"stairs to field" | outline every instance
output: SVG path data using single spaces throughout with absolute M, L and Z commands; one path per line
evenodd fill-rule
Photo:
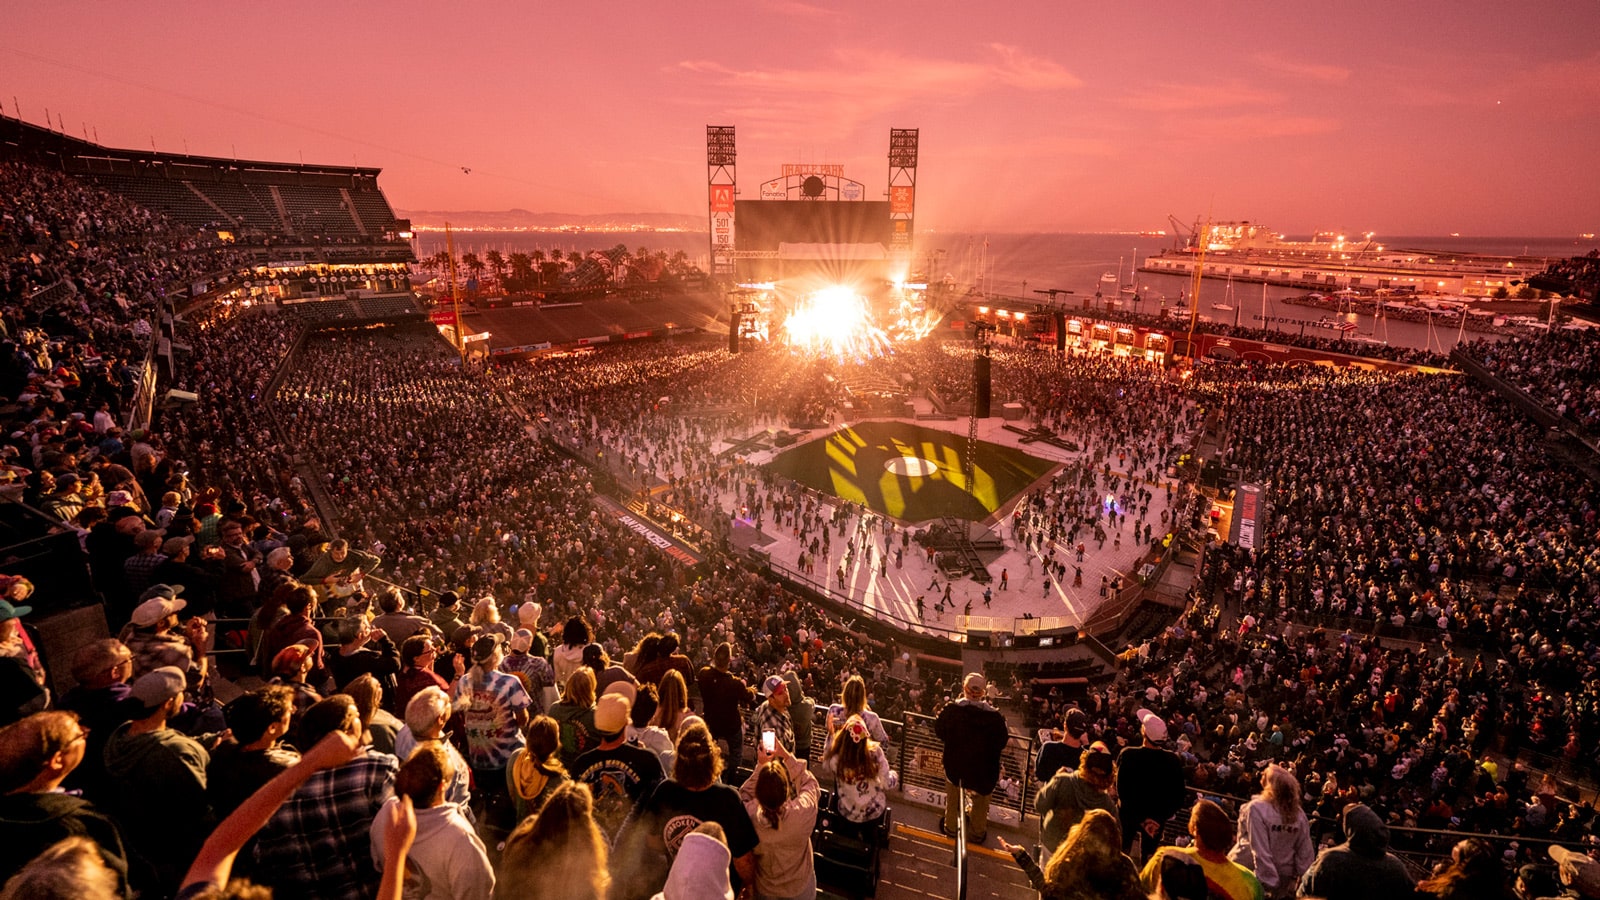
M 898 825 L 884 854 L 876 897 L 880 900 L 927 900 L 932 897 L 953 900 L 958 895 L 953 862 L 953 841 L 937 833 L 906 825 Z M 974 900 L 981 898 L 1022 898 L 1036 896 L 1023 872 L 1008 855 L 996 849 L 969 845 L 967 858 L 969 867 L 968 898 Z

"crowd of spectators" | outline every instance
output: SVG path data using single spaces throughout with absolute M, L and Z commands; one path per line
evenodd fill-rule
M 1462 349 L 1495 375 L 1525 392 L 1552 412 L 1575 423 L 1584 433 L 1600 436 L 1600 351 L 1595 340 L 1585 332 L 1557 330 L 1543 333 L 1526 341 L 1510 342 L 1473 342 Z
M 466 367 L 425 327 L 308 334 L 272 309 L 215 308 L 196 318 L 184 377 L 202 399 L 165 416 L 152 433 L 122 435 L 115 424 L 131 393 L 109 360 L 139 351 L 139 325 L 164 283 L 193 274 L 155 259 L 206 260 L 205 247 L 133 207 L 36 168 L 8 162 L 6 317 L 14 377 L 3 457 L 19 496 L 80 532 L 114 634 L 60 661 L 40 657 L 27 580 L 7 576 L 1 591 L 0 844 L 13 896 L 222 896 L 236 873 L 292 896 L 374 897 L 427 884 L 443 896 L 733 896 L 809 896 L 818 786 L 808 759 L 811 703 L 840 699 L 817 767 L 852 773 L 848 810 L 870 820 L 890 783 L 879 720 L 941 711 L 953 686 L 910 674 L 900 651 L 735 561 L 713 540 L 700 566 L 680 564 L 594 503 L 594 465 L 611 465 L 712 523 L 749 500 L 800 528 L 888 529 L 843 503 L 796 499 L 749 466 L 729 466 L 711 448 L 763 422 L 837 415 L 854 381 L 922 386 L 960 396 L 971 356 L 933 343 L 855 369 L 820 359 L 789 365 L 691 342 L 645 345 L 488 372 Z M 1169 752 L 1194 790 L 1248 797 L 1237 830 L 1201 802 L 1187 823 L 1200 868 L 1225 847 L 1272 896 L 1336 892 L 1329 862 L 1391 825 L 1503 833 L 1527 844 L 1461 849 L 1422 891 L 1537 861 L 1542 837 L 1578 845 L 1591 837 L 1593 809 L 1485 753 L 1530 749 L 1591 762 L 1600 728 L 1594 669 L 1599 558 L 1594 487 L 1543 455 L 1536 428 L 1467 380 L 1202 363 L 1189 380 L 1127 359 L 999 349 L 995 390 L 1024 401 L 1034 422 L 1074 438 L 1084 453 L 1054 484 L 1026 497 L 1012 521 L 1013 541 L 1070 539 L 1108 515 L 1142 519 L 1149 490 L 1205 409 L 1221 410 L 1229 462 L 1269 489 L 1256 547 L 1209 546 L 1189 610 L 1130 654 L 1121 676 L 1059 712 L 1063 742 L 1125 762 Z M 1156 849 L 1163 811 L 1055 822 L 1056 850 L 1034 874 L 1046 896 L 1073 896 L 1063 878 L 1105 894 L 1182 896 L 1183 866 Z M 1341 814 L 1348 843 L 1283 868 L 1267 834 L 1299 827 L 1330 846 Z M 215 696 L 219 670 L 270 680 L 223 706 Z M 1087 757 L 1066 797 L 1104 789 L 1107 760 Z M 1395 830 L 1400 849 L 1437 849 L 1443 839 Z M 57 698 L 49 666 L 70 670 L 74 689 Z M 65 282 L 64 299 L 30 304 L 39 287 Z M 77 881 L 46 894 L 45 871 Z M 1374 635 L 1403 628 L 1409 644 Z

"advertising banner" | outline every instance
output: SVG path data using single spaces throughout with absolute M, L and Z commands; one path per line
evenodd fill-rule
M 890 187 L 890 214 L 911 214 L 914 209 L 914 187 L 909 184 Z
M 713 213 L 732 213 L 734 209 L 734 185 L 710 185 L 710 208 Z

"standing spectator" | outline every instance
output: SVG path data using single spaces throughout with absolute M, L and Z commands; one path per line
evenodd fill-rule
M 116 872 L 125 887 L 129 866 L 119 830 L 111 819 L 86 800 L 60 790 L 62 783 L 84 759 L 88 733 L 73 712 L 52 711 L 37 713 L 0 730 L 0 873 L 13 873 L 58 841 L 78 834 L 93 840 L 104 863 Z
M 303 783 L 258 832 L 254 854 L 257 876 L 280 896 L 312 896 L 334 900 L 375 900 L 379 877 L 370 852 L 370 829 L 375 816 L 392 794 L 397 765 L 395 757 L 366 750 L 339 766 L 317 772 Z M 299 727 L 305 746 L 313 746 L 328 735 L 339 731 L 358 741 L 365 728 L 352 698 L 341 694 L 324 699 L 307 711 Z
M 605 900 L 610 881 L 606 843 L 592 817 L 592 804 L 587 786 L 566 781 L 556 789 L 540 813 L 522 821 L 506 840 L 495 895 L 496 900 L 516 900 L 527 897 L 554 898 L 561 900 Z
M 723 829 L 713 821 L 702 824 L 685 836 L 677 857 L 672 864 L 663 890 L 653 896 L 650 900 L 736 900 L 729 878 L 731 858 Z
M 653 649 L 653 653 L 649 659 L 640 661 L 636 673 L 640 682 L 658 685 L 667 671 L 677 670 L 686 682 L 693 677 L 692 663 L 687 656 L 679 652 L 680 638 L 676 632 L 669 632 L 661 637 Z
M 522 727 L 527 720 L 531 701 L 519 680 L 498 670 L 502 657 L 502 636 L 495 634 L 478 638 L 472 648 L 474 664 L 455 686 L 455 708 L 461 712 L 468 750 L 466 755 L 484 804 L 486 824 L 498 828 L 508 816 L 504 810 L 506 771 L 513 753 L 523 745 Z
M 1052 732 L 1051 739 L 1042 744 L 1036 758 L 1035 780 L 1042 784 L 1047 783 L 1061 768 L 1075 765 L 1087 743 L 1088 718 L 1083 710 L 1075 706 L 1066 713 L 1061 730 Z
M 531 717 L 544 714 L 553 700 L 549 696 L 555 692 L 554 670 L 541 653 L 530 652 L 539 638 L 536 633 L 526 628 L 519 628 L 510 639 L 510 652 L 502 664 L 502 670 L 519 678 L 533 703 L 530 712 Z
M 961 699 L 945 705 L 935 723 L 935 732 L 943 743 L 943 762 L 946 779 L 946 811 L 940 827 L 947 836 L 955 836 L 959 830 L 960 790 L 970 793 L 969 828 L 977 828 L 975 833 L 969 830 L 968 841 L 982 844 L 986 837 L 990 794 L 994 791 L 1000 775 L 1002 753 L 1010 738 L 1003 715 L 985 700 L 986 680 L 980 673 L 968 673 L 963 680 Z
M 1165 855 L 1184 855 L 1198 861 L 1211 888 L 1211 896 L 1220 900 L 1263 900 L 1264 892 L 1261 883 L 1249 869 L 1228 859 L 1227 851 L 1234 839 L 1234 826 L 1227 814 L 1213 800 L 1201 799 L 1192 807 L 1188 828 L 1195 845 L 1188 848 L 1163 847 L 1153 854 L 1142 869 L 1141 880 L 1146 888 L 1154 890 Z M 1406 893 L 1374 895 L 1404 897 Z
M 579 616 L 571 616 L 564 625 L 562 633 L 562 644 L 554 649 L 552 659 L 556 680 L 560 684 L 565 685 L 572 672 L 583 664 L 584 649 L 593 641 L 593 634 L 586 620 Z
M 780 743 L 770 753 L 758 746 L 755 769 L 739 791 L 758 837 L 756 886 L 756 896 L 775 900 L 814 900 L 817 889 L 811 835 L 816 823 L 820 790 L 816 779 L 803 761 L 796 758 Z
M 835 722 L 830 713 L 829 726 L 832 734 L 822 760 L 823 770 L 832 772 L 836 777 L 835 791 L 840 814 L 864 840 L 874 831 L 888 809 L 886 791 L 894 789 L 898 783 L 881 745 L 870 737 L 870 729 L 859 716 L 851 716 L 841 725 Z
M 594 717 L 596 700 L 593 671 L 585 667 L 579 667 L 568 678 L 564 695 L 551 709 L 549 714 L 558 724 L 561 747 L 561 763 L 570 771 L 578 757 L 598 744 Z
M 275 593 L 282 585 L 299 583 L 291 572 L 294 561 L 292 552 L 288 546 L 278 546 L 266 552 L 264 560 L 264 565 L 260 570 L 260 582 L 257 592 L 257 603 L 263 603 Z
M 330 543 L 325 553 L 316 559 L 300 579 L 324 592 L 325 599 L 324 606 L 330 613 L 336 613 L 362 589 L 362 577 L 373 570 L 381 563 L 381 559 L 373 554 L 351 549 L 347 540 L 337 539 Z
M 74 659 L 72 672 L 77 684 L 59 700 L 59 707 L 77 713 L 80 723 L 88 733 L 83 761 L 66 780 L 67 788 L 80 788 L 91 797 L 106 796 L 108 789 L 104 777 L 104 747 L 111 734 L 122 724 L 143 711 L 142 704 L 131 698 L 128 681 L 133 670 L 132 653 L 118 639 L 106 638 L 81 648 Z
M 755 711 L 752 717 L 752 726 L 759 739 L 764 741 L 764 732 L 774 732 L 776 742 L 793 755 L 795 746 L 795 730 L 789 716 L 791 701 L 787 683 L 781 675 L 768 676 L 763 683 L 763 692 L 766 699 Z
M 393 689 L 401 662 L 398 648 L 386 633 L 371 626 L 365 615 L 352 615 L 335 623 L 335 631 L 341 643 L 336 652 L 328 656 L 328 663 L 336 686 L 344 687 L 361 674 L 372 674 L 392 700 Z
M 229 815 L 255 791 L 299 761 L 299 753 L 279 742 L 289 733 L 295 708 L 293 690 L 287 686 L 269 685 L 241 696 L 226 707 L 226 717 L 231 737 L 221 743 L 211 752 L 207 772 L 208 795 L 214 812 L 220 818 Z
M 752 884 L 756 873 L 754 853 L 759 840 L 738 791 L 719 782 L 723 766 L 722 757 L 708 729 L 701 722 L 687 725 L 679 742 L 673 775 L 657 786 L 643 810 L 641 826 L 649 829 L 646 834 L 648 848 L 669 863 L 676 857 L 686 836 L 703 822 L 716 822 L 726 833 L 734 869 L 742 884 Z M 659 884 L 665 873 L 660 871 L 653 879 Z
M 1470 838 L 1455 843 L 1448 861 L 1436 867 L 1433 875 L 1416 884 L 1416 897 L 1421 898 L 1438 897 L 1447 900 L 1515 900 L 1507 884 L 1507 873 L 1501 859 L 1488 842 L 1477 838 Z
M 315 603 L 315 593 L 307 586 L 301 585 L 291 588 L 284 604 L 286 615 L 272 624 L 263 635 L 258 653 L 267 674 L 272 674 L 270 668 L 279 652 L 293 643 L 303 644 L 309 648 L 312 664 L 307 681 L 315 686 L 323 686 L 329 677 L 325 659 L 322 636 L 311 616 Z
M 1136 861 L 1148 859 L 1158 845 L 1162 824 L 1174 814 L 1184 801 L 1185 793 L 1182 764 L 1177 755 L 1161 746 L 1168 738 L 1165 721 L 1148 709 L 1139 709 L 1135 715 L 1141 724 L 1142 745 L 1125 749 L 1118 755 L 1116 783 L 1125 852 L 1131 853 L 1135 839 L 1140 841 Z
M 180 628 L 178 613 L 186 608 L 187 602 L 177 597 L 177 589 L 163 584 L 149 586 L 119 637 L 132 653 L 134 679 L 159 667 L 172 666 L 184 671 L 195 686 L 203 678 L 207 660 L 207 627 L 204 619 L 191 618 L 185 627 Z
M 1102 809 L 1116 816 L 1118 806 L 1109 793 L 1113 780 L 1114 763 L 1109 751 L 1099 742 L 1081 752 L 1076 769 L 1060 771 L 1038 791 L 1034 807 L 1041 819 L 1041 842 L 1048 860 L 1070 830 L 1090 809 Z
M 1380 817 L 1364 804 L 1352 803 L 1343 808 L 1341 821 L 1346 841 L 1321 851 L 1301 880 L 1298 894 L 1333 900 L 1362 900 L 1369 897 L 1405 896 L 1412 886 L 1412 881 L 1403 863 L 1388 851 L 1390 832 Z
M 397 588 L 385 587 L 376 594 L 376 604 L 381 613 L 372 619 L 372 626 L 385 632 L 398 645 L 403 647 L 410 637 L 420 632 L 431 632 L 435 630 L 430 622 L 424 618 L 406 611 L 403 596 Z
M 199 742 L 172 729 L 167 722 L 182 708 L 185 683 L 184 671 L 175 667 L 160 667 L 141 676 L 132 684 L 131 697 L 141 704 L 142 711 L 115 731 L 105 747 L 106 773 L 118 787 L 113 809 L 132 853 L 143 864 L 133 867 L 135 887 L 159 894 L 173 890 L 214 824 L 207 794 L 208 752 Z
M 538 813 L 559 786 L 570 779 L 559 760 L 559 726 L 549 716 L 541 715 L 531 719 L 525 729 L 525 745 L 514 754 L 507 770 L 507 789 L 519 823 Z
M 396 735 L 395 745 L 396 757 L 409 759 L 416 748 L 425 744 L 438 744 L 449 758 L 453 777 L 446 790 L 446 800 L 460 807 L 464 815 L 471 816 L 471 773 L 467 762 L 447 738 L 446 727 L 453 714 L 451 701 L 444 688 L 430 685 L 414 695 L 406 707 L 404 725 Z
M 401 650 L 402 669 L 398 677 L 394 698 L 394 708 L 402 712 L 408 709 L 411 699 L 420 691 L 428 687 L 436 687 L 444 691 L 449 691 L 450 683 L 438 675 L 434 669 L 440 640 L 428 633 L 414 634 L 403 643 Z M 466 671 L 465 661 L 457 657 L 455 661 L 456 678 L 460 678 Z
M 790 702 L 789 717 L 795 736 L 794 755 L 803 760 L 809 760 L 811 750 L 812 734 L 816 709 L 814 701 L 806 695 L 803 683 L 796 670 L 786 665 L 781 674 L 785 681 Z
M 578 757 L 572 769 L 573 779 L 589 787 L 593 800 L 595 819 L 610 847 L 614 848 L 626 821 L 633 816 L 637 807 L 653 790 L 663 775 L 659 760 L 646 748 L 626 743 L 626 729 L 631 722 L 632 700 L 627 694 L 630 689 L 617 685 L 598 699 L 594 713 L 595 726 L 600 745 Z
M 841 723 L 853 716 L 860 716 L 871 738 L 880 743 L 887 743 L 889 738 L 878 715 L 868 707 L 868 698 L 865 680 L 859 675 L 851 675 L 845 682 L 841 691 L 839 704 L 842 709 L 837 717 Z
M 204 615 L 214 610 L 220 578 L 216 573 L 191 562 L 192 548 L 195 539 L 191 536 L 175 536 L 166 538 L 161 547 L 161 553 L 168 558 L 153 571 L 151 581 L 170 585 L 176 590 L 180 589 L 194 615 Z
M 223 576 L 219 592 L 219 613 L 234 617 L 246 617 L 253 611 L 259 591 L 261 575 L 258 570 L 263 560 L 263 554 L 249 542 L 242 522 L 228 518 L 219 528 L 222 552 Z
M 459 595 L 454 591 L 445 591 L 439 595 L 436 607 L 429 617 L 430 621 L 440 634 L 446 638 L 452 638 L 459 629 L 465 624 L 459 617 Z
M 381 869 L 385 863 L 391 808 L 409 799 L 415 811 L 416 831 L 403 876 L 406 895 L 441 900 L 486 900 L 494 891 L 495 877 L 484 846 L 470 822 L 455 804 L 445 801 L 446 788 L 453 780 L 452 760 L 438 743 L 421 745 L 399 769 L 394 782 L 394 796 L 389 797 L 371 825 L 371 848 L 373 863 Z
M 1035 889 L 1047 900 L 1145 900 L 1146 894 L 1141 887 L 1138 872 L 1129 858 L 1120 851 L 1120 829 L 1114 816 L 1102 810 L 1092 810 L 1072 829 L 1060 847 L 1041 870 L 1024 847 L 1001 840 L 1001 845 L 1026 873 Z
M 1548 848 L 1548 853 L 1557 865 L 1556 873 L 1561 885 L 1575 891 L 1579 898 L 1593 898 L 1600 897 L 1600 863 L 1588 854 L 1570 850 L 1552 843 Z
M 612 662 L 603 647 L 597 643 L 591 643 L 583 649 L 582 664 L 593 670 L 596 680 L 596 690 L 603 694 L 612 684 L 625 683 L 634 688 L 639 682 L 625 668 Z
M 1309 869 L 1314 857 L 1308 820 L 1301 806 L 1299 782 L 1291 772 L 1273 762 L 1262 771 L 1263 792 L 1241 807 L 1236 843 L 1229 854 L 1229 859 L 1255 872 L 1269 900 L 1293 897 L 1302 875 Z
M 134 541 L 137 552 L 123 562 L 124 583 L 129 593 L 142 593 L 151 585 L 153 572 L 169 559 L 162 551 L 164 538 L 163 532 L 156 530 L 143 530 L 136 535 Z
M 725 641 L 714 648 L 711 665 L 701 668 L 696 675 L 704 710 L 704 720 L 711 733 L 726 754 L 742 753 L 743 741 L 743 723 L 739 706 L 755 706 L 756 692 L 743 679 L 729 672 L 732 656 L 732 645 Z

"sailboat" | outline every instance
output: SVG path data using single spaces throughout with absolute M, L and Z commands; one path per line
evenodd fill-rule
M 1226 281 L 1224 302 L 1210 304 L 1213 310 L 1235 313 L 1234 327 L 1239 327 L 1239 311 L 1235 304 L 1231 273 Z

